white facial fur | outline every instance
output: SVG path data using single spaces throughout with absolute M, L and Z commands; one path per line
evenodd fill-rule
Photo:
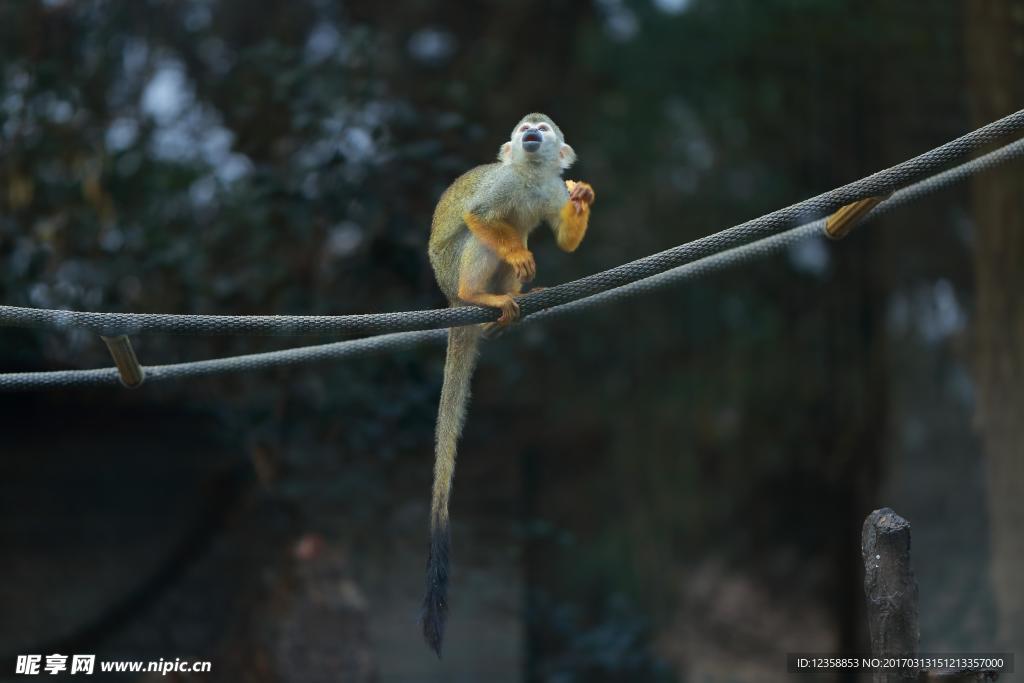
M 525 164 L 554 165 L 563 170 L 569 168 L 577 158 L 573 148 L 565 143 L 559 129 L 547 118 L 534 115 L 527 115 L 514 127 L 509 141 L 502 145 L 498 157 L 501 162 L 507 164 Z M 542 137 L 541 147 L 536 152 L 528 152 L 523 148 L 522 137 L 531 128 L 539 132 Z

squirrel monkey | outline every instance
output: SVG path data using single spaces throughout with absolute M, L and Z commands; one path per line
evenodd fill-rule
M 544 221 L 552 227 L 559 247 L 566 252 L 575 251 L 586 233 L 594 191 L 588 183 L 562 180 L 561 175 L 577 158 L 556 124 L 548 116 L 534 112 L 524 117 L 514 128 L 509 141 L 501 145 L 497 163 L 478 166 L 458 178 L 442 195 L 434 212 L 429 241 L 429 256 L 438 284 L 452 306 L 477 305 L 497 308 L 502 312 L 496 323 L 450 328 L 436 430 L 436 447 L 431 509 L 431 536 L 422 619 L 423 633 L 430 647 L 440 656 L 447 611 L 450 535 L 448 508 L 458 440 L 462 431 L 480 336 L 487 328 L 507 326 L 519 318 L 518 298 L 523 284 L 535 278 L 535 259 L 527 247 L 528 235 Z

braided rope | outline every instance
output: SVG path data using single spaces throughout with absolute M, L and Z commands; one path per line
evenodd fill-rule
M 218 359 L 145 367 L 147 382 L 195 377 L 231 372 L 247 371 L 312 362 L 343 359 L 408 349 L 426 343 L 441 343 L 446 337 L 446 331 L 441 328 L 384 334 L 361 339 Z M 744 245 L 727 249 L 619 286 L 526 313 L 521 324 L 527 324 L 589 309 L 659 289 L 781 251 L 802 240 L 823 233 L 825 220 L 818 219 Z M 1024 157 L 1024 138 L 976 159 L 932 176 L 898 191 L 868 214 L 864 220 L 869 220 L 1008 161 Z M 0 391 L 73 386 L 115 386 L 120 384 L 116 368 L 0 374 Z
M 842 206 L 870 196 L 890 194 L 893 190 L 922 178 L 948 163 L 1004 136 L 1024 129 L 1024 110 L 1020 110 L 916 157 L 862 179 L 771 213 L 682 245 L 573 281 L 523 296 L 519 302 L 524 316 L 648 277 L 698 259 L 828 214 Z M 496 320 L 498 313 L 495 309 L 473 306 L 428 310 L 336 316 L 245 316 L 107 313 L 51 310 L 8 306 L 0 306 L 0 325 L 61 330 L 71 327 L 84 328 L 105 336 L 163 333 L 203 335 L 305 335 L 339 333 L 366 335 L 400 331 L 450 327 Z

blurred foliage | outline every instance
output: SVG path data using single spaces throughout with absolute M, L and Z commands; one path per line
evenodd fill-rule
M 598 197 L 592 231 L 580 252 L 566 259 L 544 237 L 535 241 L 542 284 L 554 284 L 686 241 L 888 165 L 963 131 L 958 10 L 945 2 L 922 8 L 842 0 L 474 1 L 451 11 L 424 0 L 330 2 L 34 1 L 0 3 L 0 301 L 14 305 L 108 311 L 281 314 L 339 314 L 442 306 L 424 254 L 432 202 L 457 173 L 492 158 L 510 125 L 527 111 L 546 110 L 560 123 L 581 159 L 569 175 L 593 181 Z M 901 231 L 858 234 L 833 251 L 815 242 L 735 273 L 503 339 L 487 348 L 467 432 L 467 457 L 457 485 L 455 518 L 467 515 L 494 473 L 482 461 L 544 452 L 529 477 L 528 531 L 542 581 L 531 620 L 548 638 L 536 655 L 548 680 L 648 679 L 665 673 L 655 659 L 606 658 L 611 647 L 634 654 L 669 617 L 675 568 L 712 551 L 741 566 L 782 545 L 805 556 L 850 558 L 837 535 L 875 494 L 886 438 L 886 373 L 904 356 L 955 343 L 961 325 L 935 311 L 967 305 L 962 231 L 941 199 Z M 434 349 L 370 361 L 148 388 L 146 401 L 194 404 L 218 417 L 227 443 L 268 454 L 277 476 L 273 490 L 324 528 L 380 518 L 403 496 L 427 497 L 429 447 L 442 359 Z M 6 370 L 106 365 L 102 346 L 89 335 L 5 331 L 0 340 Z M 171 362 L 280 347 L 293 341 L 145 337 L 136 343 L 144 363 Z M 849 577 L 833 576 L 810 589 L 826 596 Z M 923 236 L 952 246 L 925 252 L 912 248 Z

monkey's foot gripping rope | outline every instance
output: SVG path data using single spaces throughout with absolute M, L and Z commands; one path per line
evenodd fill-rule
M 520 302 L 525 323 L 590 308 L 680 282 L 781 250 L 800 240 L 826 232 L 827 222 L 823 217 L 806 223 L 808 218 L 837 212 L 845 232 L 862 219 L 866 220 L 1010 160 L 1024 156 L 1024 138 L 960 166 L 926 177 L 939 167 L 1005 135 L 1024 129 L 1024 109 L 899 165 L 767 215 L 647 257 L 581 279 L 523 296 Z M 0 306 L 0 325 L 57 330 L 80 326 L 111 338 L 130 333 L 225 334 L 262 334 L 266 335 L 400 332 L 347 341 L 218 359 L 159 366 L 138 366 L 137 377 L 149 382 L 360 356 L 367 354 L 405 349 L 427 342 L 440 342 L 447 335 L 442 328 L 492 321 L 498 314 L 492 309 L 470 306 L 433 310 L 346 316 L 216 316 L 74 312 Z M 77 386 L 131 384 L 131 373 L 124 380 L 115 368 L 0 374 L 0 390 Z M 887 200 L 875 200 L 915 180 Z

